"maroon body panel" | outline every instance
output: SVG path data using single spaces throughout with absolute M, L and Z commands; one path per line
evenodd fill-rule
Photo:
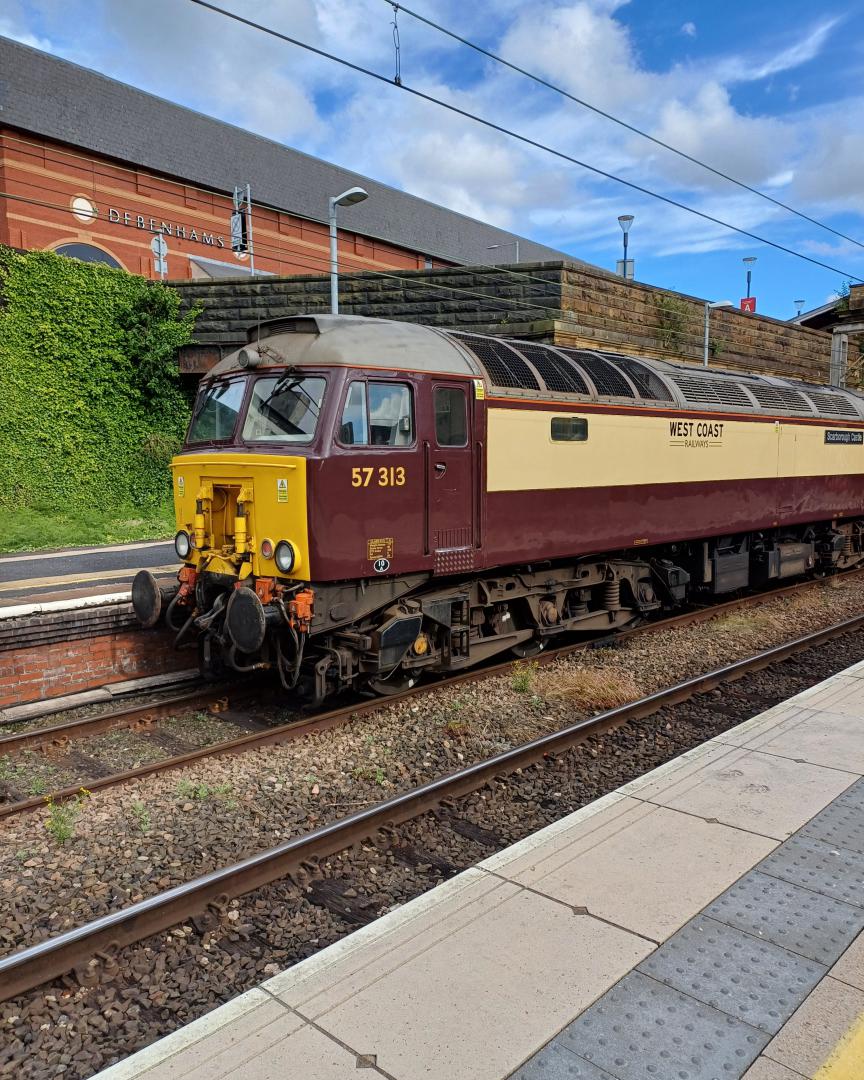
M 775 478 L 712 482 L 487 493 L 488 540 L 483 553 L 490 566 L 609 551 L 641 545 L 710 537 L 863 514 L 864 510 L 864 478 L 855 476 Z

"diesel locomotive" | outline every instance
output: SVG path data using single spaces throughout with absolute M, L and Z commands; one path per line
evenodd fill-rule
M 202 382 L 183 449 L 172 463 L 179 569 L 177 586 L 167 589 L 145 570 L 133 582 L 134 609 L 145 627 L 165 620 L 181 645 L 196 645 L 207 672 L 275 670 L 285 687 L 316 701 L 347 687 L 383 693 L 404 689 L 426 672 L 453 672 L 500 653 L 528 656 L 564 632 L 612 630 L 698 597 L 723 594 L 793 576 L 829 572 L 864 561 L 864 396 L 839 388 L 368 318 L 318 315 L 278 319 L 254 328 L 247 345 L 221 361 Z

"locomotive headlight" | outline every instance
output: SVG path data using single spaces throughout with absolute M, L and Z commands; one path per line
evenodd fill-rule
M 192 546 L 189 534 L 182 530 L 177 532 L 174 539 L 174 543 L 176 554 L 180 559 L 184 560 L 189 556 Z
M 273 557 L 274 549 L 273 542 L 267 538 L 261 541 L 260 549 L 260 553 L 263 558 L 268 560 Z
M 295 565 L 296 557 L 294 549 L 290 542 L 282 540 L 276 545 L 275 552 L 275 561 L 279 570 L 284 573 L 289 573 Z

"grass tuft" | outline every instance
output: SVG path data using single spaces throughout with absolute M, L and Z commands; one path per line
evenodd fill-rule
M 564 701 L 583 708 L 600 711 L 618 706 L 637 699 L 642 695 L 641 687 L 628 675 L 604 669 L 579 667 L 566 671 L 549 670 L 540 675 L 541 691 L 545 699 Z

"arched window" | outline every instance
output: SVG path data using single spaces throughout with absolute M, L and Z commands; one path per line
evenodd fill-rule
M 112 255 L 100 248 L 86 243 L 67 243 L 54 248 L 55 253 L 86 262 L 103 264 L 115 268 L 122 269 L 121 265 Z

